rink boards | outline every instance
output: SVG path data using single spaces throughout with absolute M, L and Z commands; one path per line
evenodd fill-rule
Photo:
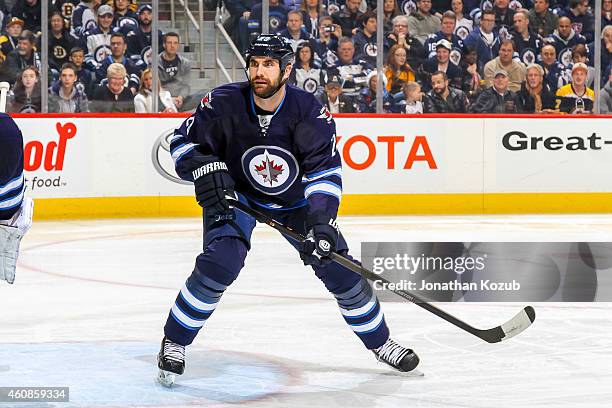
M 480 214 L 503 213 L 586 213 L 609 212 L 612 207 L 612 144 L 611 119 L 606 117 L 454 116 L 419 117 L 339 115 L 336 119 L 338 152 L 343 160 L 343 196 L 341 212 L 348 215 L 383 214 Z M 201 211 L 193 198 L 193 187 L 177 179 L 169 150 L 169 137 L 185 116 L 126 115 L 112 116 L 91 114 L 77 117 L 51 115 L 15 116 L 23 133 L 28 194 L 36 199 L 37 218 L 78 218 L 197 215 Z

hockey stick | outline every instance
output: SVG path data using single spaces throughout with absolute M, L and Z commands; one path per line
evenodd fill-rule
M 5 111 L 6 113 L 6 107 L 7 95 L 10 88 L 10 87 L 9 83 L 5 82 L 0 82 L 0 112 L 4 113 Z
M 506 340 L 517 335 L 529 327 L 535 319 L 535 311 L 532 306 L 527 306 L 511 319 L 502 325 L 487 329 L 478 329 L 437 307 L 416 295 L 404 290 L 393 290 L 394 293 L 458 327 L 472 334 L 489 343 L 495 343 Z M 305 237 L 262 213 L 237 200 L 232 197 L 228 196 L 227 199 L 233 207 L 253 217 L 258 221 L 266 224 L 292 239 L 298 242 L 303 242 Z M 332 253 L 330 257 L 335 262 L 357 273 L 370 280 L 378 280 L 384 283 L 390 283 L 389 281 L 337 253 Z

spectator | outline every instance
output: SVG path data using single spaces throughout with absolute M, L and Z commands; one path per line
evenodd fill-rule
M 17 113 L 34 113 L 41 112 L 41 101 L 40 78 L 40 74 L 37 68 L 32 66 L 28 66 L 19 72 L 13 87 L 9 95 L 9 100 L 10 112 Z
M 383 0 L 383 32 L 386 33 L 393 31 L 393 19 L 397 16 L 402 14 L 398 5 L 397 0 Z M 374 7 L 373 11 L 375 15 L 377 15 L 377 11 Z
M 408 27 L 409 31 L 421 44 L 425 42 L 428 36 L 441 30 L 441 23 L 440 18 L 430 13 L 432 6 L 432 0 L 417 0 L 417 11 L 408 15 Z
M 384 45 L 386 54 L 393 45 L 398 44 L 407 50 L 407 62 L 415 69 L 419 68 L 427 57 L 427 53 L 422 43 L 410 35 L 408 29 L 408 21 L 407 17 L 403 15 L 399 15 L 393 19 L 393 32 L 387 35 Z
M 436 54 L 436 45 L 440 40 L 444 39 L 451 43 L 452 47 L 450 59 L 455 65 L 459 65 L 461 58 L 461 54 L 463 47 L 463 40 L 455 34 L 456 17 L 453 11 L 448 11 L 443 14 L 442 18 L 441 31 L 431 35 L 427 39 L 425 43 L 425 47 L 428 53 L 428 58 L 430 58 Z
M 54 0 L 50 3 L 52 4 L 52 8 L 50 8 L 49 13 L 53 10 L 60 12 L 64 23 L 64 28 L 72 33 L 71 28 L 71 20 L 73 12 L 75 7 L 79 4 L 80 0 Z
M 592 42 L 594 38 L 594 20 L 593 16 L 589 11 L 589 0 L 569 0 L 569 5 L 564 11 L 564 15 L 570 19 L 572 28 L 576 33 L 584 36 L 588 42 Z
M 605 114 L 612 114 L 612 69 L 607 69 L 608 75 L 608 80 L 605 85 L 601 92 L 600 109 L 600 113 Z
M 84 66 L 84 60 L 85 54 L 83 49 L 79 47 L 73 47 L 70 51 L 70 55 L 69 59 L 71 63 L 75 66 L 76 70 L 77 77 L 77 81 L 82 84 L 85 92 L 89 99 L 93 95 L 94 87 L 94 73 Z
M 112 32 L 113 12 L 112 8 L 107 5 L 102 5 L 97 9 L 98 24 L 91 29 L 84 32 L 82 38 L 86 44 L 87 52 L 85 60 L 85 64 L 93 71 L 97 70 L 104 59 L 111 54 L 110 45 L 110 41 Z
M 224 0 L 223 4 L 231 16 L 223 23 L 224 27 L 232 37 L 232 38 L 239 50 L 244 50 L 248 45 L 248 28 L 252 7 L 261 2 L 257 0 Z M 247 41 L 243 45 L 242 41 Z
M 568 71 L 567 68 L 557 61 L 555 48 L 549 44 L 542 47 L 541 52 L 540 64 L 544 70 L 544 77 L 545 81 L 549 86 L 552 92 L 554 92 L 558 89 L 571 81 L 571 76 Z
M 242 50 L 246 50 L 252 39 L 261 33 L 262 11 L 262 3 L 256 3 L 252 8 L 248 19 L 240 19 L 239 24 L 239 44 L 242 48 Z M 269 33 L 273 34 L 277 33 L 286 28 L 288 11 L 289 13 L 290 9 L 281 3 L 280 0 L 269 0 Z
M 325 85 L 325 92 L 322 98 L 322 104 L 327 107 L 331 114 L 340 113 L 355 113 L 355 108 L 351 98 L 343 94 L 341 86 L 338 78 L 334 77 Z
M 127 44 L 127 49 L 126 53 L 129 57 L 136 56 L 140 56 L 140 58 L 145 65 L 150 65 L 151 55 L 150 56 L 152 41 L 152 7 L 148 4 L 143 4 L 138 9 L 138 24 L 136 27 L 129 25 L 124 26 L 120 31 L 124 34 Z M 163 36 L 161 30 L 158 30 L 158 44 L 160 50 L 163 46 Z
M 411 114 L 424 114 L 423 95 L 420 84 L 416 82 L 409 82 L 404 85 L 402 90 L 404 95 L 405 100 L 405 104 L 400 113 Z
M 294 51 L 294 53 L 297 49 L 298 44 L 304 41 L 309 41 L 311 38 L 309 33 L 302 27 L 303 23 L 302 15 L 300 11 L 293 10 L 288 12 L 287 19 L 287 25 L 285 29 L 281 30 L 278 34 L 283 37 L 287 38 L 291 44 Z
M 549 9 L 549 0 L 534 0 L 534 7 L 530 10 L 529 15 L 530 23 L 532 30 L 536 32 L 544 38 L 552 34 L 558 25 L 558 16 Z
M 113 0 L 114 17 L 113 26 L 119 28 L 123 27 L 126 25 L 130 25 L 135 28 L 138 27 L 138 15 L 134 11 L 130 10 L 130 0 Z
M 392 95 L 401 91 L 405 83 L 411 81 L 415 81 L 416 77 L 414 72 L 410 65 L 407 62 L 407 57 L 406 50 L 396 43 L 389 51 L 387 58 L 387 65 L 385 70 L 386 84 L 386 90 L 390 92 Z
M 513 25 L 513 19 L 515 11 L 509 7 L 510 0 L 494 0 L 494 5 L 493 9 L 495 13 L 495 30 L 497 31 L 499 36 L 503 39 L 507 38 L 507 33 L 512 29 Z
M 495 22 L 495 14 L 493 10 L 483 10 L 480 22 L 480 27 L 473 30 L 464 41 L 465 47 L 472 47 L 477 51 L 479 65 L 483 66 L 498 55 L 500 42 L 497 34 L 493 30 Z
M 96 17 L 97 14 L 95 8 L 100 5 L 100 0 L 81 0 L 79 4 L 75 8 L 72 14 L 71 21 L 71 29 L 73 35 L 80 37 L 86 32 L 95 28 L 97 20 Z
M 131 60 L 125 57 L 125 53 L 127 46 L 123 34 L 116 32 L 111 35 L 110 45 L 111 49 L 111 55 L 107 56 L 100 64 L 99 68 L 96 71 L 96 81 L 101 82 L 106 77 L 108 67 L 114 63 L 121 63 L 126 69 L 129 80 L 129 88 L 135 96 L 139 88 L 140 75 L 143 68 L 137 65 Z
M 296 54 L 296 61 L 288 81 L 291 84 L 312 94 L 320 100 L 324 90 L 324 86 L 327 78 L 324 70 L 320 68 L 314 67 L 314 50 L 312 46 L 309 42 L 302 42 L 298 47 Z
M 40 54 L 35 51 L 34 34 L 28 30 L 24 30 L 18 39 L 17 48 L 8 54 L 6 61 L 0 66 L 0 81 L 5 81 L 13 85 L 17 79 L 17 77 L 27 66 L 32 66 L 39 70 L 41 65 Z
M 134 107 L 136 113 L 156 113 L 153 108 L 153 93 L 152 89 L 153 77 L 151 68 L 148 68 L 144 70 L 140 79 L 140 87 L 134 99 Z M 175 106 L 170 92 L 164 90 L 158 83 L 159 97 L 158 107 L 160 112 L 167 113 L 172 113 L 177 112 L 176 106 Z
M 77 68 L 71 63 L 64 63 L 60 69 L 60 79 L 50 87 L 49 112 L 70 113 L 74 113 L 89 112 L 88 101 L 83 85 L 78 81 L 77 72 Z
M 543 44 L 543 40 L 541 36 L 530 29 L 530 22 L 528 12 L 524 10 L 518 10 L 513 16 L 514 25 L 513 30 L 510 31 L 508 38 L 514 42 L 515 47 L 515 51 L 518 55 L 519 59 L 523 64 L 528 65 L 535 63 L 540 52 L 540 50 Z
M 343 37 L 339 40 L 338 49 L 338 60 L 334 66 L 327 71 L 328 78 L 337 77 L 342 84 L 342 88 L 344 93 L 351 96 L 357 96 L 359 92 L 359 88 L 365 85 L 365 81 L 367 76 L 373 67 L 368 64 L 365 60 L 355 58 L 355 49 L 352 39 L 347 37 Z
M 103 112 L 134 112 L 133 95 L 127 86 L 127 72 L 124 66 L 118 63 L 112 63 L 107 70 L 107 77 L 96 90 L 94 94 L 94 102 L 91 104 L 97 108 L 92 111 Z
M 462 77 L 460 69 L 455 64 L 450 61 L 450 54 L 452 47 L 451 43 L 444 39 L 439 41 L 436 47 L 436 56 L 429 59 L 424 63 L 421 73 L 423 75 L 424 89 L 429 90 L 431 81 L 431 74 L 440 71 L 445 72 L 446 75 L 452 86 L 459 88 L 461 87 L 461 83 Z
M 469 101 L 465 93 L 461 90 L 449 86 L 449 81 L 445 72 L 441 71 L 435 71 L 431 77 L 431 90 L 429 91 L 425 100 L 425 112 L 430 113 L 466 113 L 469 105 Z
M 6 34 L 0 36 L 0 66 L 10 52 L 11 52 L 17 48 L 18 39 L 22 32 L 24 23 L 23 20 L 16 17 L 12 17 L 7 24 L 6 29 Z
M 545 42 L 554 46 L 555 48 L 558 61 L 567 66 L 571 65 L 572 61 L 572 48 L 578 44 L 586 44 L 586 38 L 580 34 L 576 33 L 572 27 L 571 20 L 567 17 L 560 17 L 558 28 L 552 35 L 545 39 Z
M 544 81 L 544 70 L 540 65 L 532 64 L 527 67 L 527 79 L 523 84 L 518 95 L 524 112 L 527 113 L 556 113 L 555 106 L 556 105 L 555 98 L 548 85 Z
M 584 44 L 576 44 L 572 49 L 572 61 L 571 65 L 578 63 L 583 63 L 587 66 L 588 70 L 587 81 L 586 83 L 588 87 L 593 88 L 594 80 L 596 73 L 594 67 L 588 65 L 588 50 Z
M 191 91 L 188 82 L 189 74 L 191 67 L 191 62 L 184 57 L 178 54 L 179 44 L 179 34 L 172 32 L 167 32 L 164 37 L 164 51 L 160 53 L 159 66 L 159 76 L 161 85 L 171 93 L 175 105 L 180 111 Z
M 49 61 L 49 68 L 55 70 L 59 73 L 61 68 L 69 59 L 69 53 L 79 40 L 71 34 L 70 31 L 64 28 L 64 20 L 60 12 L 55 11 L 51 13 L 50 20 L 50 33 L 48 41 Z
M 514 43 L 510 40 L 504 40 L 501 44 L 498 57 L 490 61 L 485 65 L 484 70 L 485 87 L 490 87 L 493 85 L 495 72 L 502 70 L 508 74 L 509 84 L 509 89 L 513 92 L 518 92 L 521 88 L 522 83 L 525 81 L 526 75 L 525 65 L 513 59 L 514 51 Z
M 612 26 L 607 26 L 603 28 L 601 36 L 601 65 L 602 69 L 601 76 L 602 74 L 601 81 L 603 83 L 607 81 L 607 71 L 603 68 L 610 66 L 612 63 Z M 588 46 L 591 61 L 595 61 L 594 54 L 595 49 L 593 42 Z
M 37 35 L 41 32 L 41 5 L 39 0 L 16 0 L 11 10 L 11 16 L 16 17 L 24 21 L 24 29 L 31 31 Z
M 334 23 L 339 25 L 342 30 L 342 36 L 351 37 L 357 32 L 359 19 L 363 13 L 358 10 L 361 4 L 361 0 L 346 0 L 344 8 L 337 12 L 332 14 L 332 16 Z
M 474 22 L 465 15 L 466 12 L 463 0 L 452 0 L 451 5 L 452 10 L 455 14 L 456 18 L 456 26 L 455 33 L 461 40 L 465 40 L 465 39 L 473 29 Z
M 472 103 L 476 98 L 481 89 L 481 77 L 480 72 L 483 70 L 479 69 L 477 62 L 478 60 L 477 54 L 474 48 L 469 48 L 469 47 L 464 50 L 463 57 L 460 64 L 460 67 L 462 74 L 461 88 Z
M 309 33 L 312 38 L 319 38 L 319 20 L 324 14 L 325 16 L 322 0 L 302 0 L 300 6 L 300 11 L 302 15 L 302 19 L 304 23 L 304 29 Z
M 367 86 L 362 89 L 357 99 L 357 112 L 362 113 L 376 113 L 377 86 L 378 82 L 377 73 L 376 71 L 371 71 L 367 78 Z M 393 102 L 393 98 L 387 91 L 387 77 L 383 75 L 382 77 L 383 89 L 383 113 L 389 113 Z
M 517 95 L 508 89 L 509 80 L 508 73 L 500 69 L 494 73 L 494 79 L 493 86 L 482 91 L 479 95 L 476 101 L 470 108 L 470 112 L 475 113 L 519 113 L 522 111 L 519 99 Z
M 327 69 L 335 65 L 338 59 L 336 52 L 337 52 L 338 39 L 341 37 L 341 29 L 339 25 L 334 25 L 331 16 L 322 16 L 319 21 L 319 38 L 314 41 L 313 45 L 315 53 L 315 58 L 316 64 L 326 69 Z
M 572 79 L 571 83 L 564 86 L 557 90 L 556 95 L 556 107 L 563 113 L 575 114 L 588 113 L 592 113 L 595 100 L 594 91 L 586 86 L 586 81 L 588 72 L 586 64 L 581 63 L 575 63 L 571 73 Z
M 612 0 L 603 0 L 602 5 L 602 27 L 604 27 L 608 25 L 612 25 Z
M 377 49 L 376 38 L 377 25 L 376 16 L 373 12 L 366 12 L 361 16 L 360 23 L 360 28 L 353 37 L 353 40 L 355 45 L 357 57 L 364 60 L 373 66 L 376 66 Z

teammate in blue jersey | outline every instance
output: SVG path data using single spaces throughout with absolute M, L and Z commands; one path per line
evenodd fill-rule
M 10 116 L 0 112 L 0 279 L 12 284 L 15 279 L 16 264 L 21 239 L 31 226 L 33 205 L 33 200 L 24 197 L 25 183 L 23 172 L 23 141 L 21 132 Z
M 231 195 L 310 238 L 303 244 L 289 241 L 297 250 L 305 265 L 311 265 L 316 275 L 336 299 L 343 318 L 367 348 L 373 351 L 380 360 L 401 371 L 412 371 L 420 361 L 415 353 L 391 340 L 379 302 L 368 282 L 358 274 L 330 261 L 329 254 L 334 250 L 348 257 L 347 242 L 339 232 L 336 221 L 342 188 L 341 160 L 336 148 L 335 124 L 329 112 L 309 93 L 286 84 L 295 58 L 291 46 L 285 39 L 275 35 L 260 35 L 249 47 L 246 56 L 248 82 L 228 84 L 215 89 L 203 98 L 196 112 L 177 129 L 171 142 L 171 152 L 180 178 L 194 182 L 197 202 L 204 207 L 205 221 L 204 251 L 197 256 L 195 268 L 181 289 L 167 319 L 158 360 L 160 382 L 167 386 L 173 384 L 176 374 L 183 374 L 185 362 L 185 347 L 191 343 L 213 312 L 225 290 L 238 276 L 250 247 L 251 235 L 256 223 L 253 218 L 230 208 L 226 195 Z

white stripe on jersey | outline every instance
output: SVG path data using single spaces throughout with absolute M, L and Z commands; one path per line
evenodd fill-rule
M 8 192 L 16 189 L 22 185 L 24 181 L 23 172 L 22 174 L 7 183 L 6 185 L 2 186 L 0 184 L 0 197 Z
M 322 182 L 313 183 L 307 186 L 304 192 L 305 197 L 307 198 L 311 195 L 315 193 L 322 193 L 335 196 L 340 200 L 342 192 L 339 186 L 333 183 L 329 182 L 322 181 Z
M 194 149 L 196 145 L 197 144 L 189 143 L 182 146 L 175 150 L 172 154 L 172 159 L 173 159 L 175 163 L 179 160 L 181 156 L 193 149 Z

